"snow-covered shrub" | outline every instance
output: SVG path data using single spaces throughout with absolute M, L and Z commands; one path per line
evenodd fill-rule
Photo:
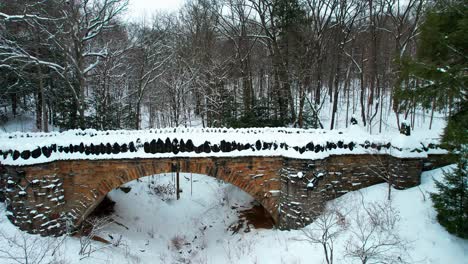
M 149 184 L 149 193 L 157 196 L 161 198 L 160 199 L 164 201 L 173 199 L 175 196 L 176 191 L 173 182 L 168 182 L 170 183 L 162 184 Z

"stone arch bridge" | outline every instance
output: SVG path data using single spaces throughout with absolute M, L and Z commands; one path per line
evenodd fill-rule
M 176 171 L 197 173 L 215 177 L 240 188 L 248 193 L 268 211 L 278 227 L 284 229 L 299 228 L 311 222 L 322 209 L 325 202 L 350 191 L 376 184 L 389 179 L 394 187 L 400 189 L 419 185 L 421 170 L 441 165 L 445 152 L 430 140 L 415 143 L 413 139 L 397 135 L 392 140 L 370 135 L 358 130 L 336 131 L 289 129 L 176 129 L 136 131 L 110 131 L 80 130 L 57 133 L 22 133 L 0 134 L 0 201 L 6 202 L 8 218 L 22 230 L 43 235 L 60 235 L 80 225 L 109 192 L 125 183 L 145 176 Z

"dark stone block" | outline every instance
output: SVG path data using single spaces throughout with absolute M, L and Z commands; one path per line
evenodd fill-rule
M 321 146 L 319 145 L 315 145 L 315 147 L 314 152 L 317 153 L 321 151 L 320 148 L 321 150 Z
M 20 152 L 16 150 L 13 152 L 13 160 L 17 160 L 20 156 Z
M 126 153 L 128 151 L 128 147 L 127 144 L 122 144 L 120 150 L 121 148 L 121 152 L 123 153 Z
M 234 140 L 233 142 L 230 142 L 231 147 L 231 151 L 237 150 L 237 144 Z
M 179 143 L 177 139 L 173 139 L 172 144 L 172 151 L 174 154 L 178 154 L 179 152 Z
M 260 140 L 257 140 L 255 144 L 255 148 L 258 150 L 261 150 L 262 146 L 262 144 Z
M 111 154 L 112 152 L 112 145 L 109 143 L 107 143 L 106 146 L 106 152 L 107 154 Z
M 129 148 L 130 152 L 136 152 L 137 150 L 135 146 L 133 141 L 129 143 Z
M 91 154 L 91 150 L 90 146 L 85 146 L 85 153 L 86 155 L 90 155 Z
M 94 154 L 96 155 L 100 155 L 101 153 L 101 149 L 100 145 L 95 145 L 94 148 Z
M 156 152 L 159 153 L 164 153 L 165 151 L 165 146 L 164 142 L 160 139 L 158 139 L 156 143 Z
M 106 147 L 102 142 L 99 146 L 100 152 L 100 154 L 106 154 Z
M 51 155 L 51 149 L 50 149 L 47 147 L 42 147 L 42 152 L 45 157 L 49 158 Z
M 338 141 L 337 145 L 339 149 L 340 148 L 343 148 L 344 142 L 342 141 Z
M 84 144 L 82 143 L 80 143 L 78 150 L 80 153 L 84 153 L 85 149 Z
M 244 145 L 244 150 L 252 149 L 253 151 L 253 147 L 250 143 L 246 143 L 248 144 Z
M 22 152 L 21 153 L 21 158 L 26 160 L 30 158 L 28 157 L 31 157 L 31 151 L 27 150 L 26 150 Z
M 186 147 L 185 143 L 183 139 L 182 138 L 179 144 L 179 149 L 181 153 L 182 151 L 182 153 L 186 151 Z
M 113 154 L 117 154 L 120 153 L 120 145 L 116 143 L 114 143 L 112 148 L 112 152 Z
M 168 138 L 166 138 L 164 148 L 164 153 L 172 153 L 172 144 L 170 139 Z
M 155 154 L 155 152 L 156 154 L 158 149 L 156 148 L 158 147 L 157 145 L 157 141 L 153 139 L 150 143 L 149 146 L 149 153 Z
M 244 150 L 244 145 L 240 143 L 237 143 L 237 150 L 240 151 Z
M 306 151 L 306 147 L 302 147 L 299 149 L 299 153 L 302 154 Z
M 203 152 L 207 153 L 211 153 L 211 149 L 210 142 L 206 141 L 205 142 L 203 145 Z
M 217 144 L 214 144 L 212 147 L 212 151 L 216 153 L 220 152 L 220 149 Z
M 39 147 L 35 149 L 34 149 L 31 154 L 32 157 L 34 158 L 38 158 L 42 153 L 40 148 Z M 61 153 L 60 147 L 59 150 Z M 63 149 L 62 150 L 63 152 Z
M 191 139 L 189 139 L 188 141 L 187 139 L 186 146 L 186 151 L 189 152 L 193 152 L 195 148 L 195 147 Z
M 150 153 L 150 143 L 146 142 L 143 144 L 144 150 L 145 153 Z
M 194 152 L 198 154 L 202 152 L 203 150 L 203 143 L 202 145 L 195 147 L 194 148 Z
M 74 152 L 79 152 L 80 150 L 80 146 L 79 145 L 75 145 L 72 147 Z

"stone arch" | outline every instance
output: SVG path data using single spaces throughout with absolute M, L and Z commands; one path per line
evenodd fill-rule
M 276 224 L 278 223 L 278 207 L 279 199 L 276 195 L 280 189 L 279 171 L 281 170 L 283 163 L 282 157 L 199 157 L 195 158 L 164 158 L 142 159 L 108 160 L 88 160 L 58 161 L 40 165 L 22 167 L 26 183 L 39 179 L 51 178 L 30 188 L 26 188 L 26 198 L 23 202 L 25 206 L 22 210 L 25 215 L 23 221 L 15 223 L 22 229 L 46 235 L 64 233 L 68 224 L 76 227 L 93 211 L 110 191 L 128 182 L 151 175 L 178 171 L 202 174 L 217 178 L 238 187 L 250 195 L 268 211 Z M 47 193 L 39 199 L 34 198 L 38 191 L 49 188 Z M 30 211 L 39 211 L 34 215 L 28 215 Z

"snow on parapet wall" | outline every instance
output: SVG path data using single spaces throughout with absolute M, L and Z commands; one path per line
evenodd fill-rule
M 84 130 L 71 130 L 59 133 L 0 133 L 0 163 L 6 165 L 26 165 L 42 163 L 58 160 L 108 159 L 188 157 L 223 157 L 246 156 L 280 156 L 304 159 L 320 159 L 331 155 L 354 154 L 388 154 L 398 157 L 425 157 L 429 154 L 441 154 L 447 151 L 438 148 L 438 139 L 417 138 L 399 134 L 371 135 L 356 125 L 344 130 L 297 129 L 293 128 L 251 128 L 239 129 L 217 128 L 171 128 L 134 131 L 126 130 L 100 131 L 90 129 Z

